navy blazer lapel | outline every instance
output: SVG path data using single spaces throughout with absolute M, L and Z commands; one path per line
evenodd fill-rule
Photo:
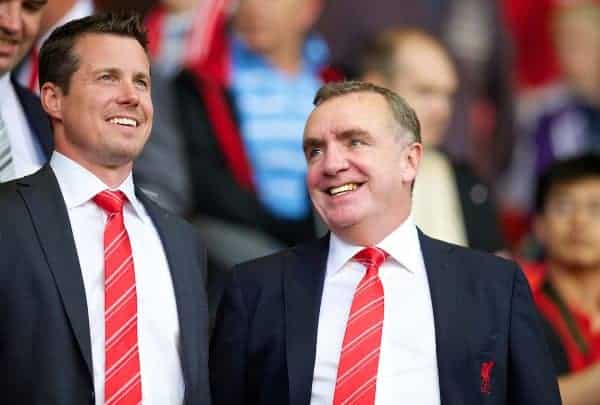
M 318 320 L 328 252 L 329 240 L 329 235 L 293 250 L 286 260 L 284 271 L 284 294 L 287 362 L 289 383 L 289 405 L 304 405 L 310 402 L 316 347 Z
M 462 387 L 456 385 L 461 383 L 459 378 L 468 378 L 469 374 L 468 365 L 456 361 L 464 358 L 468 356 L 461 356 L 461 352 L 468 350 L 466 336 L 468 328 L 465 320 L 467 308 L 461 304 L 461 297 L 465 292 L 466 283 L 461 280 L 465 272 L 457 271 L 459 263 L 453 263 L 451 253 L 454 248 L 453 246 L 430 238 L 419 231 L 420 242 L 426 268 L 431 295 L 435 327 L 437 357 L 441 399 L 441 404 L 446 405 L 458 403 L 472 403 L 467 398 L 455 397 L 465 392 Z
M 54 174 L 47 164 L 39 171 L 33 175 L 17 180 L 17 187 L 28 208 L 42 248 L 60 294 L 68 318 L 91 377 L 93 374 L 92 367 L 91 346 L 87 305 L 82 275 L 67 209 Z
M 11 80 L 19 101 L 23 107 L 24 112 L 31 130 L 39 143 L 48 161 L 54 148 L 52 133 L 47 115 L 41 106 L 39 99 L 37 96 L 19 84 L 13 76 L 11 76 Z
M 195 360 L 202 357 L 208 362 L 207 348 L 208 344 L 208 307 L 193 303 L 207 302 L 205 297 L 206 275 L 189 271 L 198 267 L 192 265 L 195 257 L 190 257 L 190 252 L 197 252 L 198 266 L 206 266 L 204 253 L 196 238 L 190 238 L 194 234 L 188 233 L 183 233 L 175 218 L 166 211 L 160 208 L 138 189 L 135 193 L 144 206 L 155 225 L 162 242 L 171 273 L 178 314 L 181 339 L 181 359 L 186 388 L 186 403 L 195 403 L 191 398 L 195 397 L 189 389 L 206 387 L 208 393 L 208 378 L 204 381 L 198 381 L 199 377 L 207 377 L 202 364 Z M 206 349 L 201 352 L 202 348 L 201 342 L 206 342 Z

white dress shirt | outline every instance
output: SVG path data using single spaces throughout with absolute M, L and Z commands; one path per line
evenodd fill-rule
M 8 73 L 0 77 L 0 113 L 7 127 L 10 142 L 14 168 L 14 177 L 6 180 L 10 180 L 28 175 L 40 169 L 45 162 L 45 155 L 35 135 L 32 131 L 30 127 L 24 112 L 23 107 L 20 103 L 13 85 L 10 80 L 10 74 Z
M 142 386 L 143 405 L 175 405 L 182 404 L 184 392 L 184 383 L 181 369 L 179 324 L 171 274 L 161 241 L 154 225 L 144 207 L 136 197 L 131 173 L 118 189 L 126 195 L 129 202 L 124 205 L 124 222 L 130 239 L 134 264 L 138 304 L 138 339 Z M 98 193 L 109 188 L 92 173 L 58 152 L 53 152 L 50 164 L 57 178 L 67 208 L 83 278 L 89 318 L 96 405 L 104 405 L 104 344 L 105 340 L 104 317 L 104 275 L 103 236 L 107 216 L 104 210 L 97 206 L 91 199 Z
M 380 268 L 379 273 L 384 290 L 384 320 L 376 389 L 376 405 L 414 404 L 425 405 L 440 405 L 440 399 L 433 311 L 428 281 L 417 232 L 413 219 L 409 217 L 404 223 L 377 245 L 391 255 Z M 312 387 L 311 405 L 330 405 L 333 401 L 336 377 L 342 342 L 355 289 L 366 270 L 364 266 L 350 259 L 364 247 L 347 244 L 335 235 L 331 233 L 327 265 L 318 325 L 316 356 Z

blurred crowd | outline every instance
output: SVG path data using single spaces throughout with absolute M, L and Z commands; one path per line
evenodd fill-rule
M 312 209 L 305 186 L 306 164 L 302 149 L 302 131 L 317 89 L 325 82 L 349 79 L 369 81 L 396 91 L 417 111 L 426 152 L 413 194 L 413 216 L 418 226 L 431 236 L 465 246 L 511 256 L 522 263 L 545 323 L 557 369 L 565 403 L 586 404 L 600 392 L 600 303 L 600 158 L 593 153 L 600 151 L 600 1 L 586 0 L 273 0 L 137 0 L 129 5 L 144 13 L 150 41 L 154 122 L 151 138 L 134 169 L 137 184 L 163 206 L 195 223 L 208 246 L 210 265 L 223 269 L 320 235 L 326 230 Z M 13 83 L 37 92 L 37 53 L 42 42 L 56 26 L 100 9 L 123 8 L 123 1 L 50 0 L 37 27 L 30 27 L 31 47 L 17 66 L 0 66 L 0 80 L 9 71 Z M 40 139 L 23 150 L 24 163 L 15 158 L 13 178 L 31 173 L 47 160 L 47 148 Z M 3 122 L 10 123 L 12 110 L 0 103 Z M 8 78 L 4 78 L 0 92 L 8 91 Z

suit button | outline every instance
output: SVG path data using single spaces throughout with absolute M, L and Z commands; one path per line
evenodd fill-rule
M 90 393 L 90 400 L 91 404 L 95 404 L 95 392 L 92 390 Z

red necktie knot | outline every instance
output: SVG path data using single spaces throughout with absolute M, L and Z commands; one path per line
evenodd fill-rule
M 99 206 L 109 213 L 113 214 L 122 212 L 124 204 L 127 200 L 126 196 L 123 192 L 119 191 L 112 191 L 106 190 L 101 192 L 94 196 L 93 201 Z
M 367 271 L 376 272 L 384 261 L 389 257 L 389 254 L 382 249 L 375 247 L 366 247 L 357 253 L 352 259 L 364 265 L 367 269 Z

